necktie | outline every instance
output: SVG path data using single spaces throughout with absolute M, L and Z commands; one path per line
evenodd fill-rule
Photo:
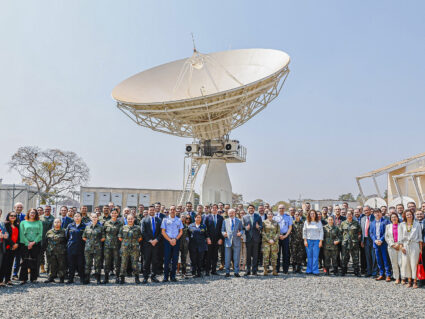
M 63 217 L 62 222 L 61 228 L 62 227 L 63 229 L 65 221 L 65 217 Z
M 251 215 L 251 224 L 253 225 L 254 224 L 253 219 L 253 215 Z
M 214 215 L 214 225 L 216 228 L 216 215 Z
M 232 219 L 232 223 L 231 227 L 232 233 L 234 230 L 234 219 Z
M 152 218 L 152 227 L 153 235 L 155 235 L 155 221 L 153 216 Z
M 365 230 L 365 237 L 368 237 L 369 221 L 369 216 L 368 216 L 366 221 Z

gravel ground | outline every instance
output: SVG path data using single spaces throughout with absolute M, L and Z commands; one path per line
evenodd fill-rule
M 337 277 L 294 275 L 280 275 L 279 277 L 263 276 L 244 278 L 229 278 L 213 276 L 201 279 L 190 278 L 176 283 L 135 285 L 133 279 L 127 278 L 124 286 L 114 284 L 102 285 L 92 284 L 88 286 L 77 284 L 69 286 L 64 284 L 43 284 L 44 278 L 40 278 L 39 283 L 0 289 L 0 300 L 1 318 L 119 318 L 283 318 L 424 318 L 425 289 L 413 289 L 392 283 L 377 282 L 369 278 L 357 278 L 350 275 L 343 278 Z

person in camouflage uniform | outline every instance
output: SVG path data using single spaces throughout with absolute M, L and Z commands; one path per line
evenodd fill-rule
M 105 284 L 109 282 L 109 276 L 110 272 L 113 268 L 114 265 L 115 267 L 116 283 L 119 283 L 120 263 L 120 256 L 119 252 L 120 246 L 120 242 L 118 239 L 118 235 L 120 230 L 123 226 L 122 222 L 118 218 L 118 211 L 114 210 L 111 213 L 111 219 L 105 222 L 104 226 L 103 224 L 105 234 L 104 251 L 104 270 L 105 274 L 103 283 Z
M 276 270 L 277 261 L 278 253 L 280 229 L 279 225 L 277 221 L 273 220 L 273 216 L 274 216 L 272 211 L 267 211 L 267 219 L 263 221 L 262 236 L 262 250 L 263 256 L 264 276 L 268 275 L 269 260 L 271 260 L 272 267 L 273 271 L 273 275 L 277 276 L 278 274 Z
M 180 238 L 180 263 L 182 276 L 184 279 L 186 275 L 187 265 L 186 260 L 187 262 L 187 257 L 189 250 L 189 239 L 190 235 L 189 234 L 188 227 L 191 223 L 191 219 L 190 215 L 182 215 L 181 218 L 183 226 L 182 232 L 182 236 Z
M 353 220 L 353 215 L 351 211 L 346 214 L 347 219 L 341 223 L 340 227 L 342 239 L 342 259 L 343 261 L 342 274 L 343 277 L 347 272 L 348 263 L 351 255 L 354 269 L 354 274 L 359 277 L 360 276 L 359 267 L 359 254 L 361 237 L 361 233 L 362 233 L 360 224 L 357 221 Z
M 303 229 L 304 223 L 302 219 L 302 212 L 297 211 L 294 215 L 295 219 L 292 225 L 292 230 L 290 236 L 290 242 L 291 262 L 293 269 L 294 273 L 301 273 L 302 264 L 305 260 L 305 250 L 303 236 Z
M 101 216 L 100 216 L 98 221 L 103 225 L 108 221 L 111 219 L 110 210 L 109 206 L 105 206 L 107 205 L 103 206 L 103 212 Z
M 55 218 L 51 215 L 51 206 L 47 205 L 45 208 L 43 216 L 39 217 L 42 222 L 43 226 L 42 239 L 41 248 L 40 259 L 40 263 L 41 273 L 46 273 L 45 264 L 45 254 L 47 246 L 47 244 L 46 235 L 48 230 L 52 229 Z
M 98 217 L 96 213 L 91 213 L 91 224 L 86 227 L 82 237 L 85 242 L 85 249 L 84 253 L 85 257 L 85 277 L 84 284 L 89 284 L 91 270 L 94 260 L 95 276 L 98 285 L 101 283 L 100 279 L 101 275 L 102 261 L 102 244 L 105 240 L 104 228 L 98 221 Z
M 88 211 L 87 206 L 82 206 L 81 209 L 81 215 L 82 219 L 81 220 L 83 224 L 88 225 L 91 221 L 90 217 L 88 215 Z
M 327 225 L 325 225 L 323 229 L 324 233 L 324 239 L 323 243 L 324 253 L 324 264 L 326 272 L 326 276 L 330 274 L 330 267 L 332 263 L 335 277 L 338 275 L 338 264 L 337 262 L 338 246 L 341 242 L 342 239 L 340 230 L 334 223 L 333 217 L 327 217 Z
M 142 240 L 142 235 L 140 227 L 134 224 L 135 218 L 131 213 L 127 218 L 128 224 L 121 227 L 118 237 L 121 242 L 121 256 L 122 260 L 121 263 L 120 284 L 124 284 L 125 280 L 125 275 L 127 268 L 128 262 L 130 261 L 135 279 L 136 284 L 140 283 L 139 277 L 139 273 L 138 262 L 140 255 L 140 243 Z
M 64 283 L 64 279 L 66 270 L 66 245 L 67 241 L 66 237 L 65 230 L 61 228 L 61 219 L 55 219 L 53 224 L 54 228 L 47 231 L 46 236 L 46 240 L 47 244 L 46 251 L 47 259 L 49 266 L 49 274 L 48 278 L 45 282 L 47 283 L 54 282 L 54 278 L 58 276 L 60 280 L 60 283 Z

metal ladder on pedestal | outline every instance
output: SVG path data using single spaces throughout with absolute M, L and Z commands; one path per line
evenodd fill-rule
M 183 205 L 187 202 L 189 201 L 193 201 L 194 188 L 197 175 L 202 164 L 200 161 L 195 159 L 191 158 L 191 164 L 186 176 L 184 180 L 185 180 L 182 192 L 180 196 L 179 202 L 178 205 Z

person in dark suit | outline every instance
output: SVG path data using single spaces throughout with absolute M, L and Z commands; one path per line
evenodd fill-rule
M 1 276 L 0 282 L 0 286 L 5 286 L 5 283 L 3 283 L 3 273 L 1 270 L 2 267 L 3 269 L 3 264 L 5 263 L 6 247 L 5 243 L 9 236 L 8 232 L 6 230 L 5 226 L 1 221 L 0 224 L 0 278 Z
M 167 216 L 161 212 L 161 204 L 162 203 L 158 202 L 156 204 L 155 202 L 154 209 L 155 213 L 155 217 L 159 218 L 161 221 L 162 223 L 162 220 Z
M 158 273 L 163 273 L 164 267 L 164 241 L 160 240 L 157 246 L 158 252 L 158 264 L 157 269 Z M 160 219 L 161 223 L 166 216 L 165 214 L 161 212 L 161 203 L 157 201 L 154 205 L 155 211 L 155 217 Z
M 205 225 L 206 225 L 209 239 L 208 244 L 206 275 L 207 277 L 211 271 L 211 275 L 218 275 L 217 270 L 218 252 L 220 247 L 223 243 L 224 238 L 221 231 L 224 218 L 218 214 L 218 205 L 214 204 L 212 207 L 211 214 L 205 218 Z
M 258 265 L 258 253 L 260 244 L 262 239 L 261 234 L 262 224 L 262 220 L 261 216 L 255 213 L 255 209 L 254 205 L 248 205 L 248 214 L 243 217 L 242 222 L 245 232 L 246 240 L 245 238 L 246 252 L 246 271 L 245 276 L 251 275 L 251 267 L 253 275 L 257 275 Z
M 18 274 L 20 270 L 21 260 L 21 249 L 17 249 L 16 252 L 15 260 L 13 268 L 13 278 L 11 279 L 18 279 Z M 23 211 L 23 205 L 21 202 L 17 202 L 14 206 L 14 210 L 17 214 L 17 219 L 20 223 L 21 222 L 25 220 L 26 215 Z
M 189 214 L 191 217 L 193 223 L 195 220 L 196 215 L 197 215 L 195 211 L 193 211 L 193 204 L 190 202 L 186 202 L 186 209 L 184 213 L 187 214 Z
M 67 229 L 68 225 L 72 223 L 73 223 L 73 219 L 67 216 L 68 210 L 66 206 L 62 206 L 60 209 L 60 213 L 61 227 L 63 229 Z
M 195 218 L 195 222 L 190 225 L 188 230 L 189 234 L 189 249 L 192 263 L 194 264 L 193 268 L 196 272 L 195 277 L 202 277 L 201 273 L 204 255 L 207 250 L 208 250 L 207 241 L 210 242 L 210 238 L 208 237 L 208 233 L 206 225 L 201 223 L 202 221 L 202 215 L 198 214 Z
M 374 221 L 375 217 L 371 214 L 371 210 L 370 206 L 365 206 L 363 209 L 364 217 L 361 219 L 362 237 L 361 247 L 364 248 L 366 261 L 366 273 L 365 277 L 376 276 L 377 272 L 377 268 L 375 252 L 373 248 L 373 242 L 370 235 L 370 224 Z
M 158 271 L 159 244 L 162 238 L 161 231 L 161 219 L 155 216 L 155 207 L 151 205 L 148 211 L 148 216 L 144 217 L 141 223 L 141 228 L 143 241 L 142 242 L 143 246 L 144 264 L 143 275 L 144 277 L 143 284 L 147 283 L 149 276 L 151 276 L 151 282 L 160 282 L 156 278 Z
M 391 281 L 391 268 L 388 253 L 388 246 L 385 240 L 385 233 L 386 225 L 391 224 L 387 219 L 383 218 L 381 210 L 377 207 L 374 211 L 375 220 L 371 222 L 370 229 L 370 236 L 373 242 L 373 246 L 374 248 L 379 270 L 379 277 L 375 280 L 383 280 L 385 274 L 387 282 Z

